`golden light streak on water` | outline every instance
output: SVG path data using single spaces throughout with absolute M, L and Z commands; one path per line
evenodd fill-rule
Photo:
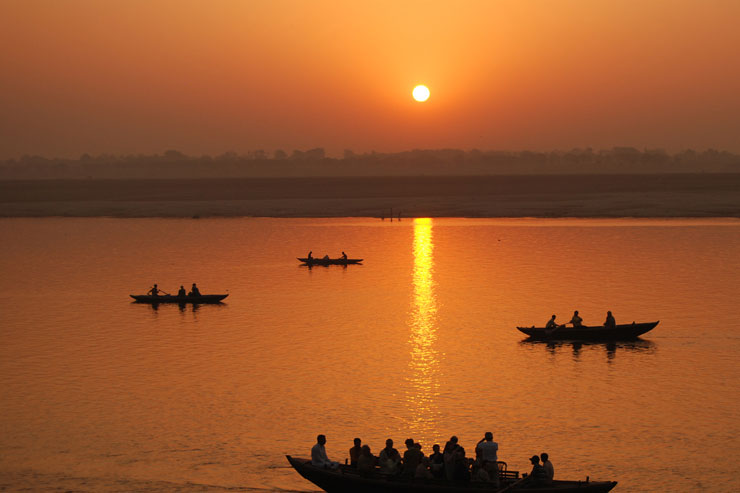
M 410 311 L 410 332 L 409 339 L 410 353 L 409 370 L 407 374 L 408 387 L 407 394 L 407 403 L 409 411 L 409 430 L 414 434 L 413 438 L 423 444 L 425 451 L 431 452 L 431 442 L 436 435 L 439 412 L 434 402 L 439 392 L 439 354 L 435 347 L 438 326 L 437 319 L 437 303 L 435 294 L 434 265 L 433 220 L 429 218 L 416 218 L 414 222 L 413 254 L 414 258 L 413 277 L 413 296 Z

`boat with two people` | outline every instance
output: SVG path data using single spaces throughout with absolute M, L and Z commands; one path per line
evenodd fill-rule
M 324 266 L 333 265 L 344 265 L 359 264 L 364 260 L 360 258 L 349 258 L 345 252 L 342 252 L 341 256 L 337 258 L 330 258 L 328 254 L 321 257 L 313 257 L 311 250 L 305 258 L 298 257 L 297 259 L 302 263 L 309 266 L 318 265 Z
M 134 299 L 136 303 L 145 303 L 152 304 L 167 303 L 190 304 L 196 304 L 219 303 L 229 295 L 227 294 L 201 294 L 196 284 L 192 283 L 191 291 L 187 292 L 182 284 L 176 295 L 172 295 L 158 288 L 156 283 L 146 294 L 140 295 L 131 294 L 130 297 Z

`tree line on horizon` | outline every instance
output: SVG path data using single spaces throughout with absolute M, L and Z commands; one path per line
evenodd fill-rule
M 143 179 L 280 177 L 423 176 L 457 176 L 547 174 L 648 174 L 671 173 L 740 173 L 740 155 L 712 149 L 702 151 L 686 150 L 672 154 L 660 149 L 638 149 L 631 147 L 615 147 L 611 149 L 596 151 L 590 148 L 565 151 L 492 151 L 448 149 L 407 151 L 391 153 L 357 153 L 346 149 L 342 158 L 327 157 L 324 149 L 295 150 L 290 154 L 278 149 L 270 154 L 262 150 L 251 151 L 245 154 L 230 152 L 215 156 L 189 156 L 176 150 L 153 155 L 82 155 L 79 159 L 49 158 L 30 156 L 0 161 L 0 179 Z

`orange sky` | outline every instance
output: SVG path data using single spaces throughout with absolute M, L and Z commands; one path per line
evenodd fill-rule
M 600 148 L 625 145 L 675 150 L 712 147 L 740 152 L 740 0 L 593 0 L 444 2 L 440 1 L 138 0 L 0 0 L 0 159 L 29 154 L 75 157 L 82 153 L 152 153 L 174 148 L 190 154 L 325 147 L 330 154 L 340 155 L 343 149 L 393 151 L 417 148 L 541 149 Z M 414 102 L 410 92 L 416 83 L 428 84 L 433 94 L 427 103 Z

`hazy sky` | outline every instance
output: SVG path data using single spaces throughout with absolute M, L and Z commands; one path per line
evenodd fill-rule
M 740 0 L 544 0 L 478 1 L 102 0 L 0 0 L 0 159 L 29 154 L 75 157 L 83 153 L 152 153 L 174 148 L 192 154 L 320 147 L 337 156 L 343 149 L 393 151 L 416 148 L 555 149 L 625 145 L 675 150 L 712 147 L 740 152 Z M 421 82 L 432 90 L 427 103 L 414 102 L 410 90 Z

